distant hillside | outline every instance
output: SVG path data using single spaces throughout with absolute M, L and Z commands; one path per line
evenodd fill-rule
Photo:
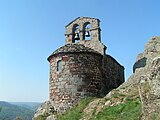
M 7 102 L 1 101 L 0 102 L 0 108 L 2 108 L 0 112 L 0 120 L 15 120 L 16 117 L 20 117 L 24 120 L 31 120 L 34 114 L 34 111 L 27 108 L 11 104 Z
M 11 104 L 23 107 L 27 108 L 31 110 L 36 111 L 38 108 L 42 103 L 32 102 L 10 102 Z

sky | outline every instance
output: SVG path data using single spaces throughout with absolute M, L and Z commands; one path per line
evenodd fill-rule
M 132 73 L 132 67 L 136 59 L 136 57 L 139 53 L 143 52 L 144 46 L 152 36 L 158 36 L 160 31 L 160 13 L 159 15 L 160 7 L 160 0 L 75 0 L 6 0 L 0 0 L 0 101 L 19 102 L 43 102 L 49 99 L 49 63 L 47 58 L 52 52 L 65 44 L 65 25 L 80 16 L 96 18 L 100 19 L 102 41 L 107 47 L 106 53 L 112 56 L 121 64 L 125 67 L 125 79 L 127 80 Z

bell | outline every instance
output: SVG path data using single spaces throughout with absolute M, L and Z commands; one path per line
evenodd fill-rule
M 80 34 L 76 33 L 74 39 L 75 40 L 80 40 L 79 35 Z
M 86 37 L 90 37 L 89 31 L 86 31 L 85 34 Z

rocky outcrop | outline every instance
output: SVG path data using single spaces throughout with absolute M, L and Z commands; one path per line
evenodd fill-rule
M 141 119 L 143 120 L 147 120 L 151 119 L 155 120 L 156 119 L 160 119 L 160 80 L 160 37 L 156 36 L 153 36 L 145 46 L 145 49 L 143 53 L 137 58 L 138 60 L 136 63 L 141 60 L 145 58 L 146 59 L 145 64 L 147 64 L 143 67 L 142 67 L 135 69 L 135 73 L 132 75 L 137 77 L 137 79 L 130 78 L 130 81 L 137 81 L 138 85 L 137 83 L 138 88 L 142 103 L 142 115 Z
M 125 100 L 129 97 L 133 100 L 137 98 L 140 98 L 141 102 L 142 110 L 141 114 L 138 119 L 145 120 L 159 120 L 160 118 L 160 37 L 155 36 L 154 38 L 153 36 L 145 46 L 144 52 L 139 54 L 133 68 L 134 73 L 131 75 L 129 79 L 118 88 L 114 90 L 113 90 L 108 94 L 107 94 L 105 98 L 99 99 L 96 100 L 89 104 L 84 111 L 84 115 L 82 119 L 80 120 L 89 120 L 93 114 L 94 113 L 98 114 L 104 107 L 109 106 L 115 106 L 122 103 L 125 103 Z

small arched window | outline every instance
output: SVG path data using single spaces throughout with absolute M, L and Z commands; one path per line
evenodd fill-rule
M 57 63 L 57 71 L 60 71 L 62 68 L 62 60 L 58 60 Z

